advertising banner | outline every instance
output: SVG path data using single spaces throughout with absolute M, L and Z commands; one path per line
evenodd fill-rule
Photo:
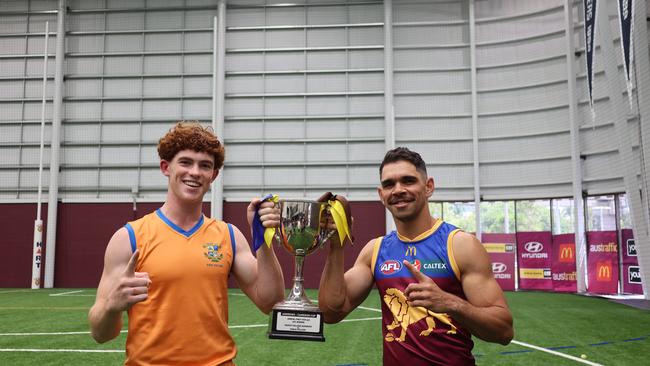
M 516 232 L 518 258 L 519 280 L 519 289 L 545 290 L 553 290 L 553 286 L 551 273 L 552 261 L 551 257 L 552 237 L 550 230 L 549 232 Z
M 621 229 L 622 239 L 622 254 L 621 252 L 623 271 L 622 275 L 623 291 L 624 293 L 633 294 L 643 294 L 642 281 L 638 264 L 637 253 L 632 229 Z
M 482 237 L 483 244 L 490 257 L 492 264 L 492 268 L 493 274 L 497 282 L 503 291 L 515 291 L 515 234 L 506 234 L 484 233 Z
M 588 275 L 588 292 L 600 294 L 616 294 L 618 290 L 619 273 L 617 235 L 617 231 L 589 231 L 587 235 L 588 255 L 587 259 Z
M 621 44 L 622 56 L 628 96 L 630 102 L 630 106 L 632 109 L 632 83 L 630 75 L 630 71 L 633 53 L 631 51 L 633 44 L 633 18 L 634 20 L 633 11 L 634 7 L 633 0 L 618 0 L 618 8 L 619 22 L 621 37 Z
M 575 234 L 561 234 L 553 236 L 552 278 L 553 288 L 554 292 L 577 292 L 576 261 Z
M 597 0 L 583 0 L 584 10 L 584 23 L 585 45 L 585 53 L 588 94 L 589 104 L 592 112 L 592 116 L 594 115 L 593 96 L 593 88 L 594 70 L 593 70 L 595 50 L 595 43 L 594 41 L 596 25 L 596 18 Z

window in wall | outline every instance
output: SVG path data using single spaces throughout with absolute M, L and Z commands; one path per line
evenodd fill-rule
M 488 202 L 481 202 L 480 207 L 481 231 L 484 233 L 513 233 L 515 228 L 515 216 L 514 201 L 490 201 Z
M 615 199 L 614 195 L 608 195 L 604 196 L 593 196 L 587 197 L 587 231 L 605 231 L 616 230 L 615 203 Z
M 443 205 L 443 217 L 445 221 L 467 232 L 476 232 L 474 206 L 474 202 L 445 202 Z
M 527 200 L 525 201 L 516 201 L 516 231 L 551 231 L 550 222 L 550 200 Z
M 620 229 L 632 229 L 632 221 L 629 204 L 628 203 L 626 194 L 618 194 L 619 201 Z
M 429 202 L 429 211 L 432 217 L 437 218 L 443 218 L 442 215 L 442 202 Z
M 551 206 L 553 227 L 552 234 L 557 234 L 574 233 L 574 218 L 573 213 L 574 209 L 573 205 L 574 203 L 573 199 L 566 198 L 564 199 L 552 199 Z

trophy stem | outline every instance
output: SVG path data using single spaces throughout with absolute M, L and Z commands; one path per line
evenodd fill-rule
M 287 301 L 296 301 L 304 303 L 311 303 L 304 291 L 303 282 L 304 282 L 303 275 L 303 266 L 305 258 L 305 253 L 301 250 L 297 250 L 295 257 L 295 267 L 294 272 L 293 285 L 292 289 L 287 298 Z

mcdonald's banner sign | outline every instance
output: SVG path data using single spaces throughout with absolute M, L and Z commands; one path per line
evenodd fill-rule
M 551 253 L 552 245 L 552 237 L 551 232 L 516 232 L 519 274 L 519 288 L 523 289 L 546 290 L 553 290 L 552 273 L 552 257 Z
M 621 254 L 623 270 L 622 281 L 624 293 L 635 294 L 643 294 L 642 284 L 638 264 L 638 260 L 636 247 L 632 229 L 622 229 L 621 231 L 622 243 Z
M 484 233 L 482 237 L 483 244 L 489 256 L 492 263 L 492 270 L 494 277 L 501 288 L 505 291 L 515 291 L 515 234 L 506 234 Z
M 553 252 L 552 275 L 553 290 L 556 292 L 577 292 L 576 256 L 575 239 L 575 234 L 560 234 L 553 236 Z
M 587 233 L 588 257 L 587 256 L 588 278 L 588 292 L 602 294 L 616 294 L 618 290 L 619 273 L 617 231 L 592 231 Z

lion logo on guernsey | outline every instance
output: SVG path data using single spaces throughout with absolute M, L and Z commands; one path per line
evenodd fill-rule
M 383 299 L 393 315 L 393 319 L 392 323 L 386 326 L 387 332 L 385 336 L 385 341 L 390 342 L 396 341 L 400 342 L 404 342 L 406 337 L 407 329 L 410 325 L 418 322 L 424 318 L 428 327 L 418 335 L 423 336 L 429 336 L 436 327 L 435 319 L 449 326 L 449 330 L 447 330 L 446 334 L 457 334 L 457 327 L 453 324 L 450 315 L 433 312 L 423 307 L 414 307 L 409 305 L 404 294 L 399 289 L 393 288 L 388 288 Z M 401 332 L 397 339 L 391 331 L 401 326 Z

